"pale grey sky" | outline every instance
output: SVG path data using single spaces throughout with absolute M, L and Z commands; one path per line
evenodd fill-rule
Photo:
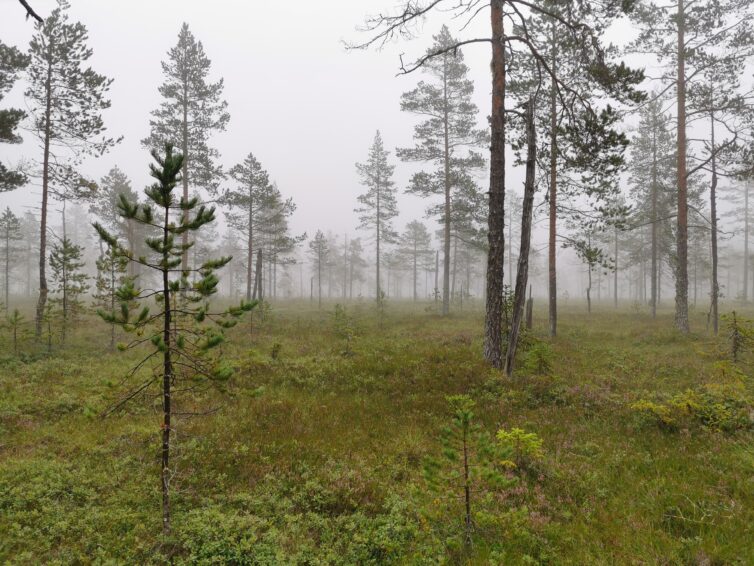
M 295 231 L 313 233 L 318 229 L 355 233 L 356 222 L 353 211 L 360 188 L 353 163 L 364 160 L 376 129 L 380 129 L 388 149 L 411 144 L 414 118 L 399 111 L 400 94 L 414 86 L 421 76 L 396 77 L 401 51 L 410 56 L 422 54 L 439 28 L 440 20 L 426 22 L 423 39 L 386 46 L 382 51 L 346 52 L 342 41 L 364 39 L 355 29 L 368 14 L 385 8 L 392 0 L 331 0 L 315 3 L 306 0 L 280 1 L 132 0 L 120 3 L 111 0 L 71 0 L 71 17 L 87 25 L 94 54 L 90 64 L 97 71 L 115 79 L 111 91 L 112 107 L 105 115 L 110 135 L 125 137 L 122 143 L 104 157 L 86 162 L 84 171 L 98 179 L 116 163 L 130 176 L 139 191 L 148 183 L 147 168 L 149 156 L 139 143 L 148 133 L 149 112 L 159 104 L 158 86 L 162 81 L 160 62 L 175 43 L 180 26 L 184 20 L 203 45 L 212 62 L 212 77 L 225 79 L 225 94 L 231 116 L 229 129 L 212 139 L 226 170 L 253 151 L 286 196 L 292 196 L 298 206 L 292 224 Z M 16 0 L 0 0 L 0 38 L 25 50 L 35 28 Z M 488 46 L 469 46 L 465 55 L 477 87 L 476 96 L 482 126 L 489 111 Z M 427 202 L 401 194 L 399 228 L 415 216 L 422 216 Z M 30 187 L 0 197 L 14 208 L 37 204 L 36 188 Z M 40 152 L 28 134 L 23 147 L 2 146 L 3 154 L 12 160 L 22 156 L 37 157 Z M 4 103 L 23 106 L 23 81 L 19 81 Z M 34 0 L 33 6 L 43 17 L 55 7 L 55 0 Z M 413 166 L 397 164 L 396 179 L 402 190 Z

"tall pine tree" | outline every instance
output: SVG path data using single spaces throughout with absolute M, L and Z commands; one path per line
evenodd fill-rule
M 88 32 L 83 24 L 69 21 L 67 0 L 58 0 L 58 5 L 43 22 L 36 24 L 36 31 L 30 45 L 31 60 L 27 72 L 28 86 L 26 96 L 32 118 L 31 131 L 39 140 L 43 152 L 41 165 L 42 191 L 40 218 L 39 275 L 39 297 L 36 309 L 36 335 L 40 337 L 48 292 L 46 273 L 48 222 L 48 203 L 52 181 L 59 172 L 57 164 L 68 162 L 67 158 L 76 159 L 83 154 L 101 155 L 116 142 L 112 139 L 104 137 L 105 127 L 101 112 L 111 105 L 107 96 L 112 80 L 96 72 L 86 65 L 94 52 L 87 46 Z
M 219 152 L 208 144 L 213 133 L 224 131 L 230 119 L 226 101 L 222 99 L 224 83 L 222 78 L 215 82 L 209 81 L 211 63 L 204 50 L 202 43 L 197 41 L 185 22 L 180 29 L 177 45 L 169 50 L 167 60 L 162 62 L 162 69 L 165 80 L 158 90 L 164 101 L 152 113 L 150 136 L 141 142 L 146 147 L 153 150 L 161 148 L 168 142 L 179 148 L 184 157 L 182 175 L 183 199 L 189 200 L 189 186 L 196 190 L 202 188 L 214 195 L 223 176 L 222 168 L 217 162 Z M 184 253 L 182 264 L 184 268 L 188 265 L 188 254 Z M 183 245 L 187 243 L 189 234 L 182 234 Z
M 396 191 L 392 177 L 395 167 L 389 164 L 388 159 L 389 152 L 384 149 L 384 145 L 379 131 L 377 131 L 366 162 L 356 164 L 357 171 L 361 179 L 362 185 L 366 187 L 367 191 L 356 198 L 361 206 L 355 209 L 359 216 L 360 223 L 359 228 L 373 231 L 376 249 L 376 255 L 375 266 L 376 272 L 375 287 L 376 297 L 379 302 L 382 296 L 382 290 L 380 276 L 381 245 L 395 241 L 396 235 L 392 225 L 392 220 L 398 215 Z
M 412 178 L 407 191 L 425 197 L 441 194 L 443 201 L 439 211 L 443 231 L 443 290 L 442 315 L 448 315 L 450 302 L 450 270 L 452 215 L 454 201 L 461 200 L 465 194 L 463 190 L 468 171 L 482 169 L 485 162 L 480 154 L 469 150 L 487 144 L 487 133 L 477 127 L 476 118 L 479 110 L 472 101 L 474 89 L 473 82 L 468 77 L 468 68 L 465 64 L 461 50 L 445 50 L 456 43 L 447 26 L 443 26 L 439 34 L 433 37 L 434 43 L 427 53 L 442 52 L 439 56 L 430 58 L 421 70 L 432 78 L 429 82 L 420 81 L 416 88 L 403 94 L 401 101 L 401 110 L 426 118 L 414 129 L 415 147 L 397 149 L 397 156 L 404 161 L 429 162 L 435 166 L 435 170 L 418 172 Z

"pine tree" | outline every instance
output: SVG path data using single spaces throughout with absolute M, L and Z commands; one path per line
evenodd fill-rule
M 156 182 L 144 191 L 148 202 L 142 205 L 122 199 L 119 205 L 123 217 L 147 226 L 160 226 L 160 236 L 147 238 L 145 242 L 155 256 L 153 260 L 132 257 L 100 223 L 94 225 L 102 240 L 112 249 L 158 274 L 160 285 L 155 291 L 137 288 L 132 280 L 127 279 L 117 292 L 121 309 L 114 311 L 98 311 L 103 319 L 137 335 L 136 339 L 124 348 L 133 348 L 145 343 L 151 343 L 155 349 L 128 374 L 132 377 L 142 366 L 155 357 L 160 359 L 150 377 L 110 410 L 114 410 L 157 383 L 162 400 L 162 414 L 161 478 L 163 535 L 169 535 L 171 527 L 170 482 L 173 475 L 170 458 L 171 434 L 175 427 L 173 418 L 178 398 L 175 394 L 187 387 L 193 388 L 202 383 L 222 383 L 230 377 L 232 369 L 218 358 L 209 357 L 209 352 L 222 343 L 224 329 L 231 327 L 243 313 L 251 310 L 256 303 L 242 302 L 240 306 L 220 313 L 210 312 L 209 299 L 217 290 L 219 279 L 214 272 L 231 262 L 230 256 L 207 261 L 202 264 L 185 270 L 181 263 L 194 242 L 181 237 L 188 233 L 196 233 L 215 220 L 215 209 L 201 204 L 197 198 L 178 198 L 174 190 L 181 181 L 180 173 L 183 168 L 183 155 L 173 153 L 172 145 L 166 144 L 163 156 L 153 149 L 152 154 L 156 164 L 150 164 L 150 173 Z M 152 312 L 145 300 L 156 298 L 157 312 Z M 195 271 L 201 278 L 191 285 L 189 278 Z M 176 210 L 184 213 L 176 217 Z
M 67 0 L 58 0 L 58 5 L 43 22 L 36 24 L 36 33 L 30 44 L 31 61 L 27 71 L 29 86 L 26 93 L 32 120 L 31 130 L 38 138 L 43 148 L 43 156 L 41 165 L 42 185 L 41 213 L 40 217 L 39 294 L 36 311 L 36 336 L 40 337 L 48 290 L 46 272 L 48 220 L 48 200 L 55 175 L 59 172 L 57 163 L 62 163 L 64 168 L 72 168 L 66 156 L 75 160 L 86 154 L 101 155 L 117 142 L 103 136 L 105 128 L 101 113 L 111 105 L 107 93 L 113 81 L 86 66 L 94 51 L 87 46 L 88 32 L 83 24 L 69 22 Z
M 38 259 L 39 226 L 39 222 L 31 211 L 26 211 L 21 220 L 22 244 L 21 243 L 24 269 L 25 291 L 27 298 L 31 296 L 35 290 L 33 286 L 34 280 L 34 266 L 39 264 Z
M 322 274 L 326 267 L 330 251 L 328 245 L 326 236 L 321 230 L 317 230 L 315 236 L 309 243 L 309 253 L 313 269 L 316 273 L 318 294 L 318 308 L 321 308 L 322 296 Z
M 181 28 L 176 46 L 169 50 L 167 60 L 162 62 L 162 70 L 166 81 L 158 88 L 164 102 L 152 113 L 150 136 L 141 142 L 147 149 L 160 149 L 168 142 L 180 149 L 184 159 L 182 177 L 184 199 L 189 201 L 189 187 L 196 189 L 203 188 L 213 195 L 224 176 L 220 165 L 216 163 L 219 153 L 209 145 L 209 139 L 213 133 L 225 130 L 230 118 L 227 108 L 227 102 L 222 99 L 224 87 L 223 78 L 214 83 L 208 81 L 211 64 L 202 44 L 189 30 L 188 24 L 184 23 Z M 183 267 L 188 266 L 188 256 L 184 254 Z M 183 245 L 187 243 L 188 234 L 183 234 Z
M 8 46 L 0 42 L 0 102 L 6 93 L 10 90 L 20 74 L 29 64 L 29 57 L 14 47 Z M 0 143 L 21 143 L 21 139 L 16 132 L 19 124 L 26 114 L 22 109 L 1 109 L 0 114 Z M 10 191 L 20 187 L 27 182 L 26 176 L 23 172 L 9 169 L 0 161 L 0 192 Z
M 537 75 L 552 80 L 561 93 L 569 89 L 548 62 L 549 53 L 540 49 L 534 40 L 536 31 L 529 28 L 527 24 L 529 14 L 552 17 L 549 3 L 520 2 L 516 0 L 492 0 L 486 5 L 473 6 L 464 1 L 451 6 L 439 1 L 424 4 L 406 0 L 398 9 L 384 12 L 367 18 L 364 29 L 373 35 L 364 42 L 350 47 L 363 49 L 386 42 L 397 37 L 414 37 L 417 22 L 429 15 L 440 12 L 451 18 L 475 18 L 486 11 L 489 16 L 489 33 L 456 40 L 453 44 L 420 57 L 408 64 L 401 57 L 401 74 L 408 74 L 426 65 L 428 61 L 472 43 L 489 44 L 492 49 L 491 74 L 490 159 L 488 202 L 487 258 L 484 335 L 484 359 L 494 367 L 502 367 L 503 339 L 505 225 L 506 92 L 509 79 L 522 69 L 511 62 L 523 60 L 527 54 L 533 54 Z M 606 25 L 591 25 L 593 21 L 586 22 L 581 16 L 592 7 L 603 11 L 595 20 L 613 18 L 631 6 L 632 2 L 616 1 L 596 3 L 585 0 L 567 2 L 569 9 L 557 15 L 560 37 L 568 35 L 573 43 L 582 46 L 581 72 L 604 90 L 614 94 L 631 90 L 640 75 L 612 61 L 601 42 Z M 600 152 L 602 147 L 593 143 L 605 126 L 614 115 L 589 115 L 580 131 L 571 132 L 576 141 L 584 133 L 582 148 Z M 514 22 L 519 33 L 508 35 L 505 21 Z M 583 161 L 589 161 L 585 154 Z
M 651 279 L 650 303 L 653 319 L 656 315 L 658 305 L 660 274 L 663 254 L 670 251 L 670 243 L 666 237 L 672 237 L 671 222 L 672 212 L 675 207 L 675 198 L 673 192 L 675 181 L 672 165 L 675 159 L 675 143 L 670 128 L 671 118 L 663 112 L 663 103 L 661 98 L 655 96 L 639 111 L 639 123 L 630 147 L 629 167 L 631 190 L 634 202 L 632 226 L 639 230 L 646 228 L 650 231 Z
M 417 284 L 418 270 L 424 268 L 429 260 L 432 259 L 431 238 L 429 232 L 424 224 L 416 220 L 407 224 L 406 228 L 400 238 L 399 245 L 400 254 L 410 263 L 412 274 L 412 293 L 413 301 L 417 301 L 418 297 L 417 290 Z
M 229 225 L 234 229 L 241 232 L 246 238 L 246 300 L 252 300 L 252 272 L 254 254 L 258 245 L 256 241 L 258 224 L 261 212 L 267 205 L 267 201 L 271 188 L 268 172 L 262 168 L 261 164 L 250 152 L 243 161 L 230 169 L 229 175 L 239 186 L 234 189 L 226 189 L 220 198 L 219 203 L 228 208 L 227 218 Z
M 125 283 L 128 277 L 127 270 L 129 262 L 127 256 L 119 253 L 117 248 L 107 245 L 96 261 L 97 276 L 95 283 L 95 292 L 92 296 L 95 308 L 107 312 L 115 312 L 116 307 L 119 303 L 117 293 L 118 289 Z M 110 349 L 115 349 L 115 325 L 111 325 L 110 340 Z
M 513 463 L 514 451 L 508 446 L 500 446 L 474 419 L 475 402 L 465 394 L 446 397 L 452 412 L 450 424 L 442 429 L 440 436 L 441 456 L 426 458 L 423 467 L 424 476 L 429 488 L 440 498 L 448 501 L 443 508 L 453 512 L 457 509 L 456 501 L 463 501 L 464 530 L 463 541 L 467 549 L 472 545 L 476 510 L 487 493 L 511 487 L 515 482 L 515 478 L 507 478 L 506 467 Z
M 61 345 L 65 344 L 69 326 L 73 326 L 84 312 L 84 305 L 82 298 L 89 289 L 88 276 L 81 270 L 86 264 L 82 261 L 83 249 L 65 238 L 63 240 L 53 245 L 49 259 L 52 272 L 54 298 L 50 302 L 57 307 L 56 316 L 60 319 Z
M 545 0 L 541 2 L 542 12 L 533 12 L 525 22 L 514 27 L 513 34 L 519 35 L 529 29 L 530 40 L 544 61 L 539 61 L 533 52 L 515 64 L 510 91 L 522 104 L 541 89 L 543 95 L 536 98 L 540 161 L 547 164 L 548 238 L 548 311 L 550 336 L 557 335 L 557 248 L 562 244 L 584 250 L 586 245 L 583 234 L 597 232 L 596 225 L 600 223 L 603 230 L 626 212 L 604 205 L 615 201 L 619 191 L 618 179 L 628 139 L 616 129 L 621 116 L 610 103 L 639 102 L 644 96 L 634 88 L 643 78 L 643 74 L 614 63 L 615 49 L 606 48 L 599 54 L 591 51 L 593 46 L 580 34 L 569 33 L 566 18 L 582 23 L 584 32 L 598 38 L 621 12 L 612 3 L 566 2 L 559 0 Z M 520 150 L 526 145 L 521 125 L 518 139 L 513 146 Z M 560 220 L 573 229 L 568 235 L 558 228 Z M 542 77 L 542 65 L 548 66 L 550 76 Z
M 638 52 L 651 52 L 661 65 L 663 83 L 675 86 L 677 135 L 676 140 L 676 176 L 677 198 L 675 268 L 675 326 L 682 332 L 689 333 L 688 300 L 689 279 L 688 274 L 689 207 L 689 180 L 695 170 L 687 164 L 690 150 L 686 132 L 690 121 L 687 111 L 687 93 L 696 81 L 704 81 L 704 75 L 701 71 L 713 64 L 719 51 L 725 52 L 751 34 L 751 3 L 747 0 L 716 0 L 710 4 L 684 0 L 678 0 L 671 4 L 663 4 L 650 0 L 645 0 L 633 13 L 633 21 L 640 29 L 640 33 L 632 48 Z
M 376 249 L 376 257 L 375 264 L 376 270 L 375 289 L 378 302 L 382 295 L 380 275 L 381 245 L 394 242 L 396 237 L 391 221 L 398 215 L 396 195 L 396 191 L 392 177 L 394 170 L 394 166 L 388 163 L 389 152 L 384 149 L 384 145 L 379 131 L 377 131 L 366 162 L 355 164 L 362 183 L 368 190 L 357 197 L 360 207 L 354 210 L 359 214 L 360 229 L 374 230 L 374 234 Z
M 139 226 L 131 220 L 125 219 L 119 214 L 118 204 L 121 198 L 125 198 L 130 202 L 136 202 L 139 197 L 132 187 L 130 179 L 122 170 L 115 166 L 100 180 L 96 197 L 89 207 L 89 212 L 97 217 L 100 223 L 116 236 L 125 240 L 127 249 L 131 255 L 139 255 L 141 251 L 138 243 L 141 235 L 137 233 Z M 129 276 L 137 275 L 133 270 L 135 265 L 129 262 Z
M 361 283 L 365 282 L 365 271 L 368 266 L 368 262 L 364 259 L 363 254 L 364 250 L 360 238 L 350 239 L 348 246 L 348 295 L 351 300 L 353 297 L 353 287 L 354 281 Z
M 690 123 L 697 116 L 701 122 L 708 124 L 709 132 L 703 154 L 695 160 L 696 155 L 689 155 L 690 161 L 695 165 L 692 170 L 709 170 L 710 175 L 709 194 L 710 217 L 711 283 L 711 320 L 714 334 L 717 335 L 719 324 L 719 299 L 721 295 L 718 274 L 718 257 L 719 223 L 717 203 L 718 197 L 718 183 L 721 176 L 731 176 L 739 166 L 738 138 L 751 125 L 746 122 L 747 115 L 751 112 L 748 100 L 740 94 L 740 76 L 744 73 L 745 61 L 737 51 L 729 51 L 707 63 L 701 74 L 706 80 L 693 83 L 688 87 L 687 98 L 689 108 L 688 117 Z
M 750 247 L 751 228 L 754 223 L 754 180 L 747 177 L 736 180 L 723 190 L 726 202 L 733 206 L 722 216 L 728 221 L 725 223 L 732 223 L 737 227 L 736 232 L 741 234 L 743 238 L 742 272 L 743 278 L 741 298 L 744 302 L 749 302 L 749 281 L 754 282 L 754 278 L 750 279 L 751 260 Z M 754 298 L 754 288 L 750 296 Z
M 17 243 L 23 239 L 21 220 L 13 213 L 9 207 L 8 206 L 0 217 L 0 237 L 2 246 L 4 295 L 5 299 L 4 303 L 6 314 L 9 310 L 10 284 L 10 275 L 22 249 Z
M 461 180 L 466 176 L 467 172 L 481 169 L 485 163 L 481 155 L 469 150 L 487 144 L 487 132 L 478 128 L 476 122 L 478 110 L 472 99 L 474 89 L 473 82 L 468 77 L 468 69 L 463 60 L 462 50 L 443 51 L 456 43 L 447 26 L 443 26 L 439 34 L 433 37 L 434 43 L 427 53 L 444 51 L 441 55 L 431 58 L 421 69 L 432 78 L 430 82 L 420 81 L 414 90 L 404 93 L 401 100 L 401 110 L 423 117 L 424 121 L 416 125 L 414 136 L 417 143 L 416 147 L 397 149 L 397 156 L 404 161 L 432 163 L 437 168 L 431 172 L 423 171 L 413 176 L 407 191 L 425 197 L 439 194 L 444 198 L 439 211 L 443 227 L 443 293 L 442 314 L 447 315 L 449 311 L 450 295 L 450 264 L 453 203 L 463 197 Z

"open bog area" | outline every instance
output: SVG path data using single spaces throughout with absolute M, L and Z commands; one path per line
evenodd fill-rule
M 10 563 L 158 563 L 167 544 L 177 564 L 749 564 L 754 551 L 751 528 L 754 510 L 754 398 L 749 355 L 732 363 L 727 340 L 700 332 L 683 337 L 668 329 L 669 311 L 653 322 L 646 313 L 603 307 L 591 315 L 567 309 L 558 338 L 545 337 L 543 313 L 536 312 L 533 331 L 524 335 L 519 370 L 513 379 L 504 378 L 481 361 L 481 313 L 475 304 L 443 321 L 420 305 L 392 303 L 379 313 L 372 304 L 350 304 L 336 315 L 332 303 L 319 310 L 304 301 L 283 304 L 231 330 L 225 355 L 236 371 L 220 389 L 190 391 L 175 410 L 174 467 L 171 480 L 174 532 L 168 540 L 160 536 L 159 444 L 161 417 L 159 396 L 144 394 L 127 407 L 101 416 L 128 388 L 122 379 L 136 358 L 131 353 L 107 352 L 102 322 L 83 325 L 65 352 L 3 356 L 0 376 L 0 558 Z M 501 485 L 481 473 L 472 478 L 473 545 L 464 548 L 464 487 L 451 472 L 458 461 L 442 456 L 457 447 L 443 432 L 454 425 L 449 396 L 467 395 L 474 399 L 472 443 L 483 434 L 520 429 L 542 441 L 537 451 L 528 436 L 520 435 L 507 461 L 484 462 L 474 445 L 471 466 L 497 468 L 505 480 Z M 434 460 L 448 481 L 431 477 L 427 464 Z M 692 324 L 703 329 L 704 315 L 696 313 Z

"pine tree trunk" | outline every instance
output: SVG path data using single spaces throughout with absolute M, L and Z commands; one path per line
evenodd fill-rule
M 619 244 L 618 239 L 619 235 L 619 231 L 617 226 L 615 226 L 614 231 L 614 255 L 615 259 L 614 272 L 614 287 L 613 291 L 614 299 L 614 308 L 618 309 L 618 288 L 619 266 Z
M 10 229 L 7 229 L 5 233 L 5 256 L 4 283 L 5 301 L 4 306 L 6 314 L 9 312 L 9 287 L 10 259 Z
M 656 130 L 653 131 L 652 160 L 651 203 L 651 269 L 652 282 L 651 285 L 651 303 L 652 317 L 656 318 L 658 298 L 658 224 L 657 210 L 658 202 L 658 182 L 657 180 L 658 172 L 656 138 Z
M 182 147 L 183 161 L 182 172 L 183 194 L 183 199 L 188 202 L 189 194 L 189 183 L 188 164 L 189 160 L 188 151 L 188 105 L 187 101 L 188 95 L 188 86 L 184 78 L 183 107 L 182 138 Z M 188 249 L 182 253 L 182 268 L 184 271 L 188 269 Z M 184 247 L 188 245 L 188 230 L 182 234 L 182 243 Z M 183 218 L 184 222 L 188 223 L 188 209 L 183 214 Z
M 168 269 L 162 268 L 164 307 L 163 341 L 165 348 L 163 354 L 163 416 L 161 462 L 162 514 L 163 534 L 168 537 L 171 529 L 170 516 L 170 495 L 169 491 L 170 475 L 169 465 L 170 461 L 171 404 L 171 387 L 173 379 L 173 369 L 171 357 L 172 340 L 171 342 L 172 302 Z M 163 245 L 164 249 L 168 248 L 169 234 L 168 228 L 169 224 L 168 211 L 166 208 L 163 232 Z M 165 262 L 169 260 L 167 254 L 162 254 Z
M 715 122 L 714 113 L 710 112 L 711 128 L 711 170 L 712 174 L 710 190 L 711 244 L 712 277 L 711 308 L 712 324 L 714 336 L 718 334 L 719 326 L 718 312 L 719 304 L 718 259 L 717 209 L 716 196 L 716 191 L 718 180 L 717 173 L 715 149 Z
M 381 220 L 380 192 L 379 179 L 379 175 L 377 179 L 376 204 L 376 299 L 379 303 L 382 299 L 381 294 L 380 271 L 380 250 L 381 228 L 380 222 Z
M 247 263 L 246 300 L 252 300 L 252 275 L 253 253 L 253 209 L 252 188 L 250 185 L 249 190 L 249 203 L 248 220 Z
M 494 367 L 498 368 L 502 367 L 502 330 L 505 236 L 505 109 L 504 105 L 505 93 L 505 54 L 503 16 L 503 0 L 491 0 L 492 64 L 491 145 L 490 152 L 490 177 L 488 231 L 488 257 L 486 278 L 484 359 Z
M 677 182 L 678 186 L 677 237 L 675 316 L 675 326 L 683 333 L 689 333 L 688 304 L 688 267 L 687 263 L 688 239 L 687 175 L 686 158 L 687 149 L 686 134 L 686 88 L 685 65 L 685 13 L 684 0 L 678 0 L 677 18 L 678 32 L 677 121 Z
M 39 296 L 36 308 L 35 333 L 37 338 L 41 337 L 44 312 L 48 294 L 46 274 L 47 215 L 49 182 L 50 150 L 52 130 L 51 122 L 52 102 L 52 64 L 48 61 L 47 79 L 45 84 L 46 92 L 45 125 L 42 180 L 42 198 L 40 218 L 40 245 L 39 268 Z
M 549 227 L 548 260 L 549 302 L 549 332 L 551 337 L 557 336 L 557 277 L 556 260 L 557 216 L 557 125 L 556 84 L 553 78 L 551 82 L 550 105 L 550 176 L 549 199 Z M 552 28 L 551 51 L 551 57 L 552 73 L 556 71 L 557 56 L 555 30 L 554 24 Z
M 749 255 L 749 201 L 750 179 L 746 179 L 744 187 L 744 257 L 743 268 L 744 272 L 743 287 L 743 298 L 744 302 L 748 302 L 748 277 Z
M 513 312 L 505 361 L 505 372 L 508 377 L 512 376 L 521 323 L 524 313 L 528 276 L 528 262 L 531 238 L 531 231 L 536 168 L 536 133 L 534 121 L 534 99 L 530 97 L 526 111 L 527 145 L 527 156 L 525 186 L 522 210 L 520 245 L 514 300 Z
M 451 224 L 451 197 L 450 192 L 451 188 L 450 171 L 449 125 L 448 97 L 447 86 L 447 63 L 445 54 L 444 60 L 443 85 L 443 105 L 444 115 L 443 119 L 444 133 L 444 237 L 443 246 L 444 258 L 442 315 L 445 316 L 449 314 L 449 310 L 450 298 L 449 294 L 450 284 L 450 248 L 451 244 L 450 240 Z

